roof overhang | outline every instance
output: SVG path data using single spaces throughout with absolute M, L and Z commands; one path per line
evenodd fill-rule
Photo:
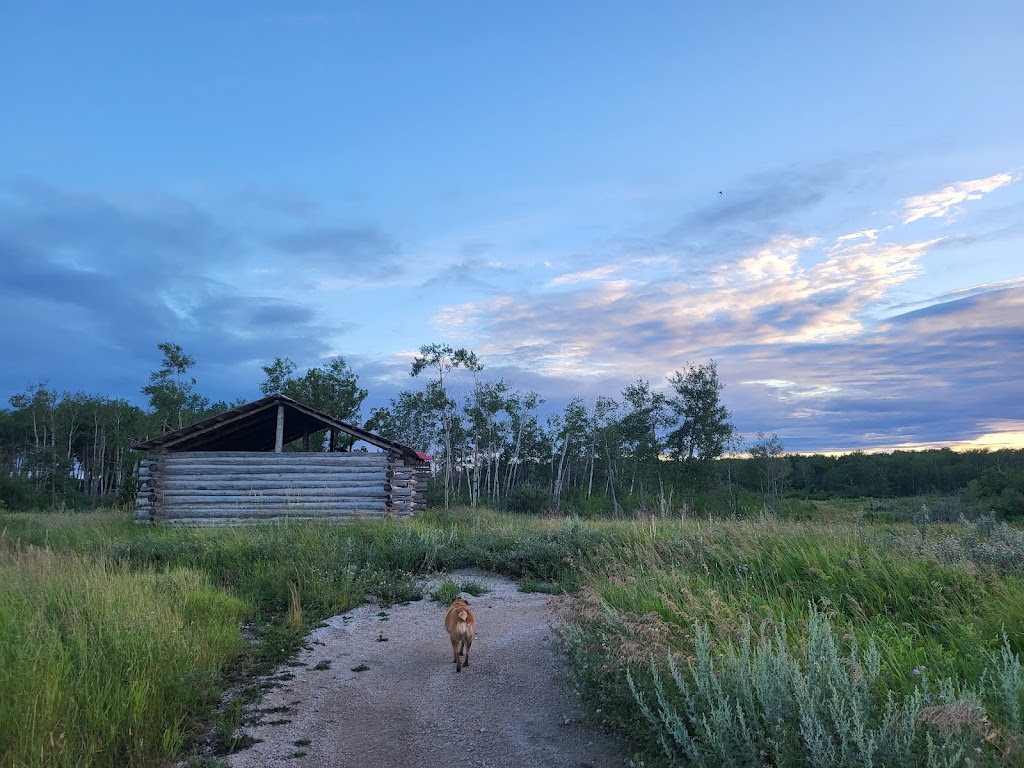
M 416 462 L 424 461 L 415 449 L 331 416 L 284 395 L 274 394 L 232 409 L 193 424 L 132 445 L 136 450 L 197 451 L 273 451 L 276 445 L 278 407 L 284 408 L 283 443 L 287 444 L 321 430 L 331 429 Z

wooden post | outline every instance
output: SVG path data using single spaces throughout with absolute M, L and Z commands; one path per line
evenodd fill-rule
M 276 434 L 274 451 L 280 454 L 283 450 L 284 418 L 285 409 L 283 404 L 279 404 L 277 412 Z
M 308 453 L 309 449 L 309 433 L 306 429 L 303 436 L 303 451 Z
M 333 428 L 330 431 L 329 452 L 334 453 L 337 448 L 337 438 L 338 430 Z

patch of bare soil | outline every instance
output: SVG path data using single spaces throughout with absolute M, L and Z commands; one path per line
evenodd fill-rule
M 276 766 L 307 768 L 355 766 L 362 768 L 477 766 L 484 768 L 521 768 L 525 766 L 592 767 L 628 766 L 615 741 L 583 724 L 581 705 L 563 673 L 553 646 L 552 625 L 556 619 L 549 595 L 520 593 L 512 582 L 479 571 L 460 571 L 450 575 L 457 583 L 470 578 L 489 590 L 484 596 L 468 598 L 478 617 L 469 665 L 457 674 L 443 620 L 446 607 L 429 599 L 384 609 L 370 604 L 331 619 L 309 636 L 310 646 L 296 661 L 303 666 L 284 667 L 276 677 L 285 679 L 259 702 L 260 722 L 243 730 L 260 742 L 228 759 L 233 768 Z

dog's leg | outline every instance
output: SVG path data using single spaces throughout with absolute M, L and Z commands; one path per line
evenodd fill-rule
M 472 643 L 473 637 L 472 633 L 469 633 L 464 640 L 465 658 L 463 663 L 464 667 L 469 665 L 469 654 Z
M 456 647 L 455 660 L 457 665 L 456 670 L 457 672 L 461 672 L 462 665 L 462 651 L 463 641 L 461 636 L 458 641 L 453 641 L 453 643 Z
M 459 664 L 460 660 L 460 656 L 459 641 L 455 636 L 450 637 L 453 653 L 453 663 Z

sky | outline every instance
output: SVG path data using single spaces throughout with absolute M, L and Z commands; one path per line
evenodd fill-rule
M 280 355 L 307 369 L 342 354 L 369 393 L 363 413 L 425 383 L 408 375 L 420 345 L 442 342 L 477 352 L 487 377 L 538 392 L 555 412 L 573 397 L 614 396 L 641 377 L 662 391 L 673 372 L 714 360 L 734 425 L 746 437 L 776 432 L 788 451 L 827 452 L 945 447 L 1024 447 L 1024 4 L 1017 2 L 511 2 L 65 2 L 0 0 L 0 405 L 40 380 L 55 389 L 147 402 L 140 391 L 161 363 L 160 342 L 172 341 L 196 359 L 197 390 L 214 400 L 256 399 L 265 365 Z

